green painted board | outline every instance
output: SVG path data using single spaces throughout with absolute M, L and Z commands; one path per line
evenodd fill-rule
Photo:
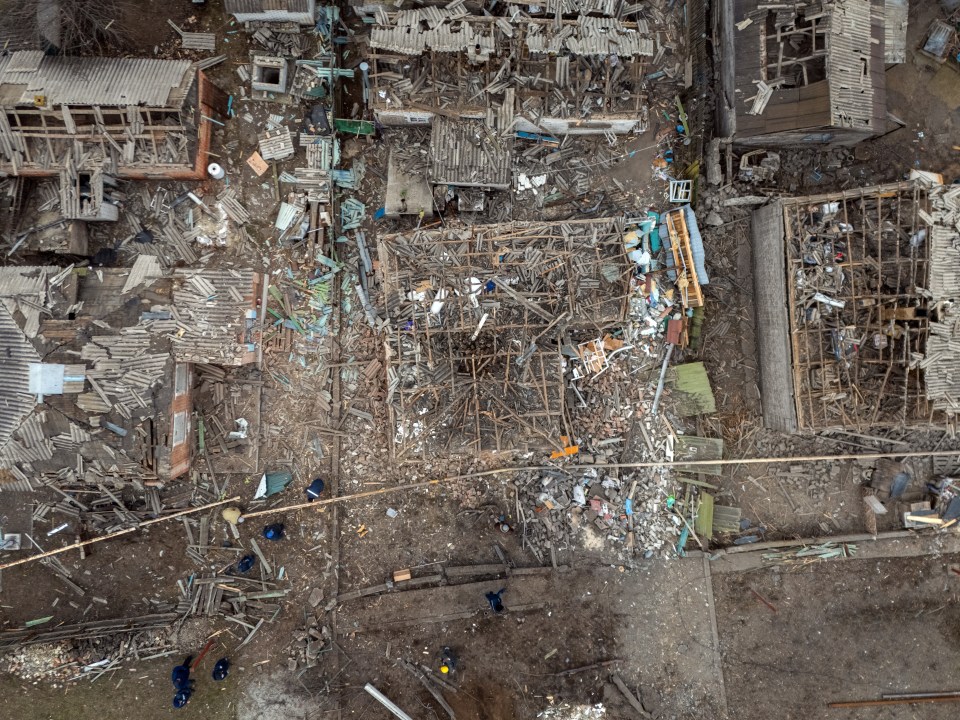
M 708 493 L 702 493 L 700 496 L 700 501 L 694 523 L 694 528 L 697 534 L 702 538 L 708 539 L 712 538 L 713 532 L 714 508 L 714 497 Z
M 673 368 L 669 374 L 672 386 L 676 392 L 678 404 L 678 411 L 684 416 L 703 414 L 711 414 L 716 412 L 716 403 L 705 367 L 702 362 L 697 362 L 679 365 Z
M 713 509 L 713 527 L 716 532 L 723 533 L 736 533 L 740 531 L 741 509 L 736 507 L 719 506 L 715 505 Z
M 374 124 L 369 121 L 364 121 L 344 119 L 335 119 L 334 124 L 337 131 L 357 135 L 370 135 L 374 134 L 375 130 Z

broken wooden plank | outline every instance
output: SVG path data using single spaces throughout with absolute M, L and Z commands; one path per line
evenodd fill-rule
M 618 689 L 624 696 L 628 702 L 638 715 L 645 720 L 652 720 L 652 715 L 646 711 L 639 701 L 628 688 L 622 679 L 617 674 L 613 674 L 610 679 Z
M 273 572 L 272 567 L 265 557 L 256 540 L 251 538 L 250 541 L 251 548 L 262 564 L 266 574 L 272 576 Z

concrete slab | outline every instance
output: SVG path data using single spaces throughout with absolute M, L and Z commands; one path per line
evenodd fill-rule
M 425 217 L 433 218 L 433 191 L 425 175 L 415 175 L 406 173 L 395 158 L 391 150 L 388 166 L 387 180 L 384 205 L 385 215 L 389 217 L 398 217 L 402 215 L 418 215 L 422 209 Z

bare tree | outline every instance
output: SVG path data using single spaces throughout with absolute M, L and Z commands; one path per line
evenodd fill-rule
M 101 53 L 110 48 L 121 49 L 130 41 L 129 28 L 124 19 L 130 16 L 130 0 L 0 0 L 0 7 L 4 20 L 22 29 L 23 33 L 48 46 L 66 53 Z

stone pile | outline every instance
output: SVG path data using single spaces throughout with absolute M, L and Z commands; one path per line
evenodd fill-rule
M 288 669 L 293 672 L 300 668 L 311 668 L 316 666 L 322 653 L 332 648 L 332 638 L 328 625 L 319 625 L 317 619 L 313 617 L 305 628 L 298 629 L 294 633 L 291 653 L 288 659 Z

